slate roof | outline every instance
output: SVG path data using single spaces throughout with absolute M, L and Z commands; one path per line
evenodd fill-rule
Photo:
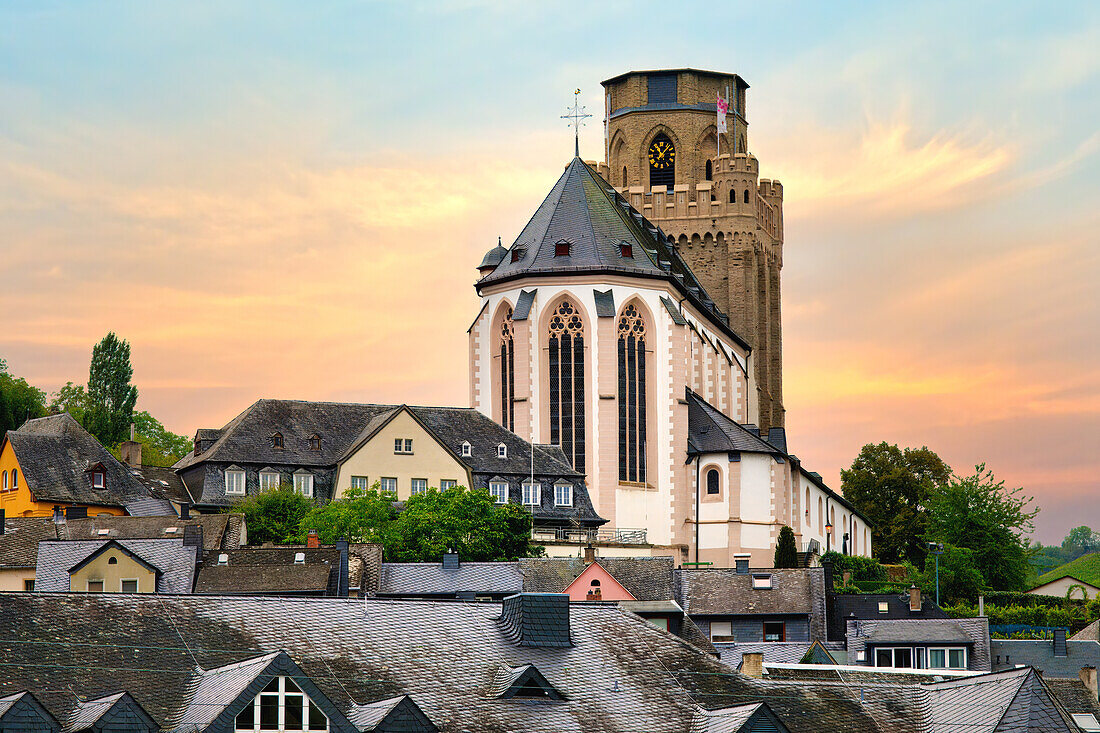
M 793 664 L 800 663 L 806 653 L 812 645 L 812 642 L 767 642 L 755 643 L 713 642 L 714 647 L 719 653 L 721 661 L 725 664 L 735 669 L 740 669 L 743 655 L 747 653 L 762 653 L 764 664 L 786 663 Z M 826 648 L 831 652 L 843 649 L 843 642 L 827 642 Z
M 844 639 L 847 621 L 851 616 L 863 620 L 886 619 L 909 619 L 914 618 L 937 619 L 945 619 L 949 616 L 928 596 L 922 593 L 922 606 L 920 611 L 912 613 L 909 609 L 909 594 L 888 593 L 890 594 L 830 594 L 829 601 L 828 637 L 833 640 Z M 879 603 L 887 603 L 887 609 L 885 613 L 879 611 Z
M 685 612 L 693 616 L 779 615 L 788 614 L 807 615 L 810 620 L 810 634 L 812 639 L 823 639 L 825 628 L 825 607 L 824 574 L 822 568 L 801 568 L 797 569 L 760 569 L 741 574 L 732 569 L 679 569 L 675 571 L 678 599 Z M 769 574 L 772 579 L 772 587 L 768 589 L 753 589 L 752 574 Z
M 8 441 L 15 452 L 25 483 L 37 500 L 103 506 L 125 506 L 127 501 L 149 496 L 148 488 L 67 413 L 59 414 L 26 421 L 18 430 L 9 430 L 0 445 Z M 88 467 L 102 463 L 106 480 L 105 489 L 93 489 Z
M 57 529 L 51 517 L 42 518 L 32 517 L 30 518 L 9 518 L 5 520 L 5 533 L 0 536 L 0 568 L 8 569 L 21 568 L 33 568 L 37 564 L 38 550 L 38 543 L 43 540 L 57 540 Z
M 698 711 L 691 728 L 691 733 L 737 733 L 761 707 L 763 703 L 756 703 L 717 710 Z
M 172 467 L 144 466 L 138 467 L 130 467 L 130 471 L 136 478 L 144 483 L 152 496 L 180 504 L 185 502 L 190 503 L 194 501 L 180 478 Z
M 296 594 L 301 593 L 337 595 L 339 591 L 340 550 L 330 548 L 305 548 L 289 546 L 268 548 L 245 548 L 229 551 L 216 550 L 205 553 L 195 581 L 195 593 L 219 595 L 262 594 Z M 295 564 L 295 558 L 298 553 L 303 555 L 304 564 Z M 221 556 L 226 556 L 226 565 L 220 564 Z
M 222 711 L 225 701 L 232 700 L 239 696 L 274 659 L 279 656 L 279 652 L 273 652 L 235 663 L 228 664 L 206 670 L 196 670 L 195 679 L 192 683 L 193 692 L 180 711 L 172 717 L 172 723 L 174 728 L 200 730 L 211 724 Z
M 124 696 L 126 692 L 118 692 L 103 697 L 78 702 L 66 726 L 68 730 L 76 731 L 83 730 L 93 725 L 109 711 L 112 706 Z
M 620 274 L 657 279 L 668 282 L 712 321 L 714 325 L 748 350 L 748 344 L 730 328 L 728 317 L 719 310 L 674 246 L 670 245 L 664 232 L 630 205 L 628 201 L 579 158 L 574 157 L 508 251 L 509 255 L 477 283 L 479 288 L 520 278 L 565 274 Z M 555 256 L 556 243 L 569 242 L 569 256 Z M 622 257 L 620 246 L 624 243 L 631 245 L 633 257 Z M 512 262 L 512 253 L 518 253 L 516 261 Z
M 164 539 L 143 540 L 139 539 L 91 540 L 45 541 L 40 542 L 37 561 L 35 592 L 70 592 L 69 570 L 111 542 L 116 542 L 161 572 L 156 585 L 158 593 L 184 594 L 192 592 L 197 556 L 197 548 L 183 545 L 182 540 Z
M 447 569 L 438 563 L 383 563 L 381 567 L 381 579 L 378 590 L 378 595 L 421 596 L 441 595 L 452 596 L 463 591 L 473 591 L 478 594 L 514 594 L 523 591 L 523 577 L 518 562 L 462 562 L 457 569 Z
M 1054 657 L 1053 642 L 1049 640 L 992 639 L 990 650 L 995 670 L 1012 668 L 1018 665 L 1027 665 L 1041 671 L 1046 678 L 1077 679 L 1081 668 L 1087 666 L 1100 667 L 1100 643 L 1093 641 L 1077 641 L 1067 640 L 1067 656 Z
M 1070 640 L 1079 641 L 1100 641 L 1100 619 L 1093 622 L 1069 638 Z
M 1079 678 L 1071 679 L 1054 678 L 1044 675 L 1043 681 L 1063 708 L 1071 715 L 1078 714 L 1093 714 L 1100 722 L 1100 701 L 1094 693 L 1086 687 Z
M 738 452 L 763 453 L 777 455 L 786 455 L 783 451 L 765 441 L 708 403 L 688 388 L 687 393 L 689 422 L 688 449 L 689 453 L 707 453 Z
M 969 644 L 968 665 L 971 670 L 988 671 L 992 668 L 991 647 L 987 617 L 950 619 L 848 620 L 846 641 L 849 661 L 855 661 L 857 652 L 870 646 L 897 643 L 920 644 Z
M 633 558 L 599 557 L 596 561 L 639 601 L 674 600 L 672 580 L 675 561 L 672 557 L 641 557 Z M 519 560 L 519 567 L 523 577 L 523 590 L 527 592 L 546 593 L 562 593 L 588 567 L 583 559 L 574 557 L 557 558 L 526 558 Z

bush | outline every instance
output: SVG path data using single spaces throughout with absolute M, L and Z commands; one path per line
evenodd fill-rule
M 875 581 L 886 582 L 888 578 L 886 567 L 872 558 L 868 558 L 860 556 L 844 555 L 835 551 L 831 551 L 824 554 L 821 559 L 822 563 L 832 563 L 834 571 L 834 583 L 842 577 L 845 571 L 852 572 L 852 581 Z

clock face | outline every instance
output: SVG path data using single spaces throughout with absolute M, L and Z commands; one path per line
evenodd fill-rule
M 666 169 L 673 165 L 675 156 L 675 150 L 671 142 L 666 139 L 657 139 L 651 144 L 648 155 L 651 168 L 659 170 Z

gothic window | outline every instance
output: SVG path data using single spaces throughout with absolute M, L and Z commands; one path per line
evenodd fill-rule
M 502 320 L 499 347 L 500 367 L 500 424 L 511 431 L 515 431 L 514 400 L 514 324 L 512 318 L 513 310 L 509 307 Z
M 717 469 L 712 468 L 707 471 L 706 478 L 706 493 L 709 495 L 715 495 L 720 493 L 720 475 Z
M 646 479 L 646 384 L 645 361 L 645 325 L 635 304 L 627 306 L 619 320 L 617 345 L 618 353 L 619 458 L 619 475 L 620 481 L 645 483 Z
M 577 307 L 568 300 L 563 300 L 550 317 L 548 347 L 550 443 L 560 446 L 575 470 L 583 473 L 585 469 L 585 451 L 584 326 Z
M 676 151 L 670 138 L 663 133 L 659 133 L 654 139 L 650 145 L 647 153 L 649 162 L 650 186 L 664 186 L 673 187 L 675 179 L 675 161 Z
M 712 161 L 708 159 L 705 165 L 705 179 L 709 181 L 713 179 L 713 174 Z
M 729 191 L 729 203 L 736 203 L 736 191 L 732 187 Z
M 750 193 L 748 189 L 745 189 L 744 194 L 744 203 L 746 204 L 750 203 Z
M 738 138 L 738 146 L 737 153 L 745 153 L 745 139 L 743 135 Z
M 622 176 L 622 183 L 623 187 L 627 187 L 627 167 L 625 166 L 623 167 Z

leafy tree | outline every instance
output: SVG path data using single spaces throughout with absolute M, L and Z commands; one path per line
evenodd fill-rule
M 1062 542 L 1062 549 L 1076 556 L 1068 557 L 1066 562 L 1086 554 L 1100 550 L 1100 535 L 1087 526 L 1080 526 L 1071 530 Z
M 302 542 L 310 529 L 316 530 L 321 543 L 331 543 L 341 538 L 357 542 L 370 542 L 385 545 L 394 544 L 393 525 L 398 513 L 394 505 L 397 500 L 396 495 L 378 490 L 379 485 L 377 481 L 371 490 L 359 489 L 349 489 L 344 496 L 325 505 L 313 508 L 300 522 L 293 539 Z
M 918 566 L 923 564 L 926 551 L 922 540 L 927 528 L 926 502 L 935 488 L 948 482 L 952 470 L 928 447 L 901 450 L 898 446 L 883 443 L 864 445 L 850 469 L 841 471 L 842 493 L 874 526 L 872 533 L 875 556 L 883 562 L 892 563 L 908 560 Z
M 30 385 L 22 378 L 17 378 L 7 372 L 6 362 L 0 358 L 0 438 L 9 430 L 14 430 L 21 426 L 25 420 L 45 416 L 45 392 Z
M 134 372 L 130 360 L 130 344 L 110 332 L 93 348 L 86 397 L 85 427 L 106 446 L 114 446 L 127 438 L 138 393 L 130 381 Z
M 789 526 L 784 525 L 780 531 L 773 562 L 774 568 L 794 568 L 798 567 L 797 548 L 793 531 Z
M 949 483 L 936 489 L 928 500 L 929 522 L 925 539 L 972 550 L 975 566 L 994 590 L 1024 591 L 1030 571 L 1029 556 L 1032 551 L 1025 536 L 1033 530 L 1033 519 L 1039 510 L 1027 508 L 1034 498 L 1022 495 L 1022 488 L 1007 489 L 1003 480 L 998 482 L 984 464 L 979 464 L 971 476 L 961 477 L 953 476 Z
M 284 484 L 279 487 L 248 496 L 228 507 L 226 511 L 244 513 L 249 544 L 256 545 L 268 542 L 283 543 L 294 540 L 297 536 L 301 522 L 314 507 L 312 500 L 296 491 L 288 484 Z
M 943 553 L 939 556 L 939 581 L 941 606 L 962 601 L 975 602 L 979 594 L 988 589 L 982 573 L 978 567 L 973 550 L 945 544 Z M 926 563 L 924 572 L 917 578 L 917 584 L 925 594 L 935 597 L 936 579 L 936 568 L 934 559 L 930 557 Z
M 133 421 L 135 428 L 135 439 L 142 444 L 142 460 L 144 464 L 156 466 L 172 466 L 192 449 L 192 442 L 188 437 L 170 432 L 155 418 L 146 411 L 140 411 L 133 414 Z
M 51 414 L 58 414 L 62 412 L 68 412 L 80 425 L 85 425 L 85 416 L 87 408 L 87 395 L 83 385 L 75 385 L 70 380 L 65 386 L 52 394 L 48 409 Z

